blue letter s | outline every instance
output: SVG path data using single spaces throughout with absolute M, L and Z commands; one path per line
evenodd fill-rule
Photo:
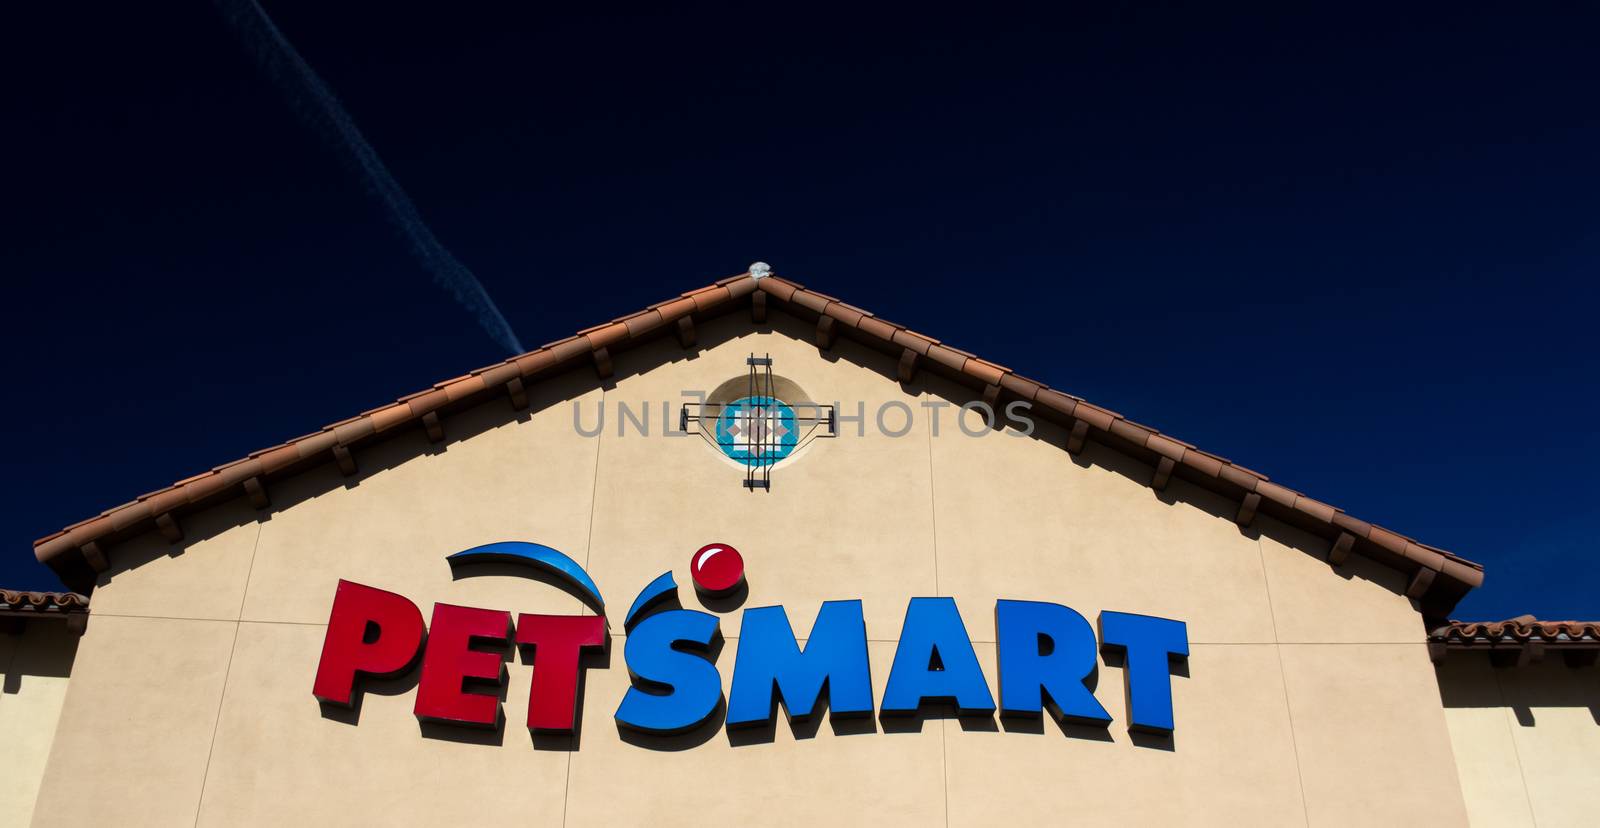
M 692 649 L 707 653 L 719 633 L 719 619 L 712 614 L 691 610 L 671 610 L 653 615 L 638 623 L 627 636 L 624 657 L 635 685 L 628 690 L 614 716 L 620 724 L 642 731 L 661 734 L 677 733 L 693 729 L 711 717 L 722 698 L 720 675 L 714 663 L 703 657 L 684 650 Z M 649 692 L 640 688 L 640 684 L 665 689 L 665 694 Z

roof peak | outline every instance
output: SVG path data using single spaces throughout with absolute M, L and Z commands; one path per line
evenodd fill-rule
M 754 261 L 749 270 L 492 365 L 486 366 L 374 409 L 157 490 L 35 541 L 35 554 L 69 584 L 85 590 L 108 565 L 102 544 L 155 528 L 173 542 L 182 538 L 180 515 L 244 493 L 259 509 L 268 506 L 266 482 L 333 460 L 347 475 L 356 472 L 353 448 L 406 428 L 422 428 L 435 442 L 443 437 L 441 414 L 503 394 L 519 409 L 527 405 L 526 385 L 589 363 L 601 379 L 612 374 L 612 352 L 672 333 L 685 348 L 694 346 L 696 323 L 747 306 L 753 323 L 764 322 L 769 303 L 804 321 L 815 323 L 815 344 L 826 350 L 842 334 L 898 360 L 898 378 L 908 384 L 924 368 L 977 389 L 988 403 L 1021 399 L 1068 430 L 1065 449 L 1076 455 L 1091 438 L 1153 466 L 1150 486 L 1163 489 L 1174 475 L 1231 498 L 1239 504 L 1236 521 L 1246 527 L 1263 513 L 1328 539 L 1330 564 L 1340 567 L 1354 550 L 1411 575 L 1405 594 L 1419 601 L 1427 618 L 1442 620 L 1461 597 L 1484 580 L 1481 565 L 1351 516 L 1341 510 L 1270 481 L 1268 477 L 1078 398 L 772 273 L 770 265 Z

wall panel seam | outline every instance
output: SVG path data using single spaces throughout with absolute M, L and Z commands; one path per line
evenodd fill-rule
M 936 409 L 926 409 L 929 413 L 927 449 L 929 476 L 930 532 L 933 563 L 934 594 L 941 596 L 938 559 L 937 501 L 936 494 L 933 434 L 933 418 L 937 416 Z M 943 791 L 945 826 L 949 828 L 950 822 L 948 754 L 947 741 L 948 720 L 941 723 L 941 784 Z
M 592 469 L 590 516 L 585 552 L 584 570 L 589 570 L 592 561 L 593 533 L 596 516 L 598 496 L 598 483 L 600 467 L 602 442 L 606 436 L 602 421 L 602 427 L 599 434 L 595 437 L 596 447 Z M 573 751 L 567 751 L 563 796 L 562 825 L 566 827 L 568 809 L 570 802 L 570 792 L 572 757 Z M 600 411 L 605 411 L 606 389 L 602 385 Z
M 1283 689 L 1286 714 L 1296 772 L 1296 778 L 1300 790 L 1302 805 L 1302 816 L 1305 824 L 1310 827 L 1309 806 L 1303 776 L 1303 771 L 1298 747 L 1292 703 L 1289 696 L 1288 680 L 1282 652 L 1282 643 L 1278 641 L 1276 611 L 1270 587 L 1270 578 L 1267 572 L 1264 549 L 1259 534 L 1256 539 L 1263 577 L 1263 584 L 1268 599 L 1269 611 L 1273 627 L 1273 647 L 1279 664 L 1280 674 L 1280 685 Z
M 240 603 L 234 621 L 239 621 L 243 619 L 243 610 L 246 604 L 252 576 L 254 560 L 257 554 L 261 537 L 265 529 L 265 520 L 258 519 L 256 523 L 258 531 L 252 545 L 250 559 L 247 565 L 247 574 L 241 594 Z
M 1520 757 L 1520 749 L 1515 729 L 1511 726 L 1511 720 L 1515 715 L 1503 687 L 1501 673 L 1491 672 L 1497 696 L 1504 711 L 1503 720 L 1513 749 L 1512 757 L 1517 766 L 1525 804 L 1532 824 L 1538 827 L 1539 821 L 1533 803 L 1533 799 L 1523 764 Z
M 930 507 L 930 534 L 933 557 L 934 595 L 941 595 L 939 583 L 939 577 L 937 527 L 937 504 L 935 486 L 935 478 L 932 417 L 937 415 L 930 413 L 927 448 L 928 456 Z
M 214 716 L 213 731 L 209 745 L 202 780 L 195 805 L 194 825 L 199 826 L 205 791 L 209 778 L 209 768 L 214 754 L 215 744 L 220 727 L 221 714 L 224 707 L 229 681 L 231 677 L 231 664 L 238 645 L 239 632 L 242 622 L 234 621 L 235 630 L 224 675 Z

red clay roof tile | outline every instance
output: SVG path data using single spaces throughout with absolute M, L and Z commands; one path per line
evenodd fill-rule
M 40 615 L 51 614 L 86 613 L 89 607 L 89 598 L 82 594 L 71 592 L 49 592 L 0 589 L 0 614 L 14 614 L 23 613 Z
M 660 304 L 656 309 L 664 321 L 670 322 L 682 317 L 693 313 L 695 309 L 695 303 L 692 298 L 680 297 Z
M 839 302 L 832 302 L 822 311 L 827 315 L 851 327 L 857 327 L 865 314 Z
M 933 362 L 944 366 L 960 374 L 968 358 L 964 355 L 946 346 L 933 343 L 928 349 L 924 355 Z
M 1154 431 L 1124 419 L 1118 419 L 1110 424 L 1109 432 L 1128 441 L 1136 446 L 1143 447 Z
M 1180 460 L 1184 465 L 1195 469 L 1206 477 L 1219 477 L 1224 464 L 1216 458 L 1194 449 L 1186 449 Z
M 781 301 L 790 301 L 800 286 L 779 277 L 770 277 L 763 281 L 762 290 L 772 295 Z
M 807 291 L 797 291 L 791 296 L 794 304 L 820 314 L 824 313 L 827 306 L 832 300 L 817 294 Z
M 1013 373 L 1006 373 L 999 381 L 1004 390 L 1013 394 L 1022 399 L 1032 401 L 1043 387 L 1041 383 Z
M 1219 478 L 1242 488 L 1247 492 L 1254 493 L 1257 485 L 1264 481 L 1259 476 L 1232 465 L 1223 465 L 1219 470 Z
M 976 357 L 970 357 L 964 365 L 964 372 L 974 377 L 986 385 L 997 385 L 1010 370 L 1000 366 L 986 361 Z
M 1293 505 L 1294 509 L 1324 523 L 1331 523 L 1336 510 L 1331 506 L 1301 495 L 1296 498 Z
M 893 334 L 898 329 L 891 324 L 870 316 L 863 316 L 857 322 L 856 327 L 867 335 L 885 341 L 892 341 Z
M 731 295 L 725 287 L 717 286 L 712 286 L 707 288 L 695 291 L 685 295 L 694 301 L 697 311 L 706 311 L 718 306 L 729 299 Z
M 1263 480 L 1255 486 L 1255 492 L 1261 494 L 1263 498 L 1287 508 L 1293 508 L 1297 493 L 1278 484 Z
M 378 410 L 372 416 L 373 425 L 376 432 L 382 432 L 410 421 L 413 417 L 410 407 L 404 404 L 394 404 Z
M 1406 538 L 1375 525 L 1370 528 L 1367 540 L 1395 554 L 1404 556 L 1407 542 Z
M 1170 458 L 1175 461 L 1181 461 L 1187 449 L 1181 444 L 1159 434 L 1151 434 L 1146 441 L 1145 446 L 1159 455 Z
M 475 373 L 482 378 L 485 387 L 501 386 L 515 379 L 520 379 L 520 372 L 514 364 L 504 363 L 478 370 Z
M 753 293 L 758 288 L 755 280 L 748 278 L 746 273 L 724 280 L 729 297 L 736 298 Z
M 619 322 L 613 322 L 584 334 L 589 341 L 592 350 L 596 350 L 614 345 L 627 339 L 630 333 L 627 325 Z
M 1535 619 L 1531 614 L 1496 622 L 1472 622 L 1454 621 L 1430 631 L 1429 640 L 1460 650 L 1487 649 L 1497 646 L 1526 644 L 1536 642 L 1561 648 L 1576 648 L 1593 649 L 1600 646 L 1600 621 L 1551 621 Z
M 478 376 L 468 376 L 448 384 L 440 389 L 446 393 L 449 402 L 455 402 L 481 392 L 485 389 L 484 381 Z
M 1078 415 L 1078 410 L 1081 406 L 1080 402 L 1068 395 L 1052 389 L 1042 387 L 1036 393 L 1034 399 L 1035 403 L 1049 410 L 1053 410 L 1066 417 L 1074 417 Z
M 934 341 L 908 330 L 901 329 L 895 331 L 891 336 L 891 341 L 896 344 L 908 349 L 919 355 L 925 355 L 930 347 L 934 345 Z

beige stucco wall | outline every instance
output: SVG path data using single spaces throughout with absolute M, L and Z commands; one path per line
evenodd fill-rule
M 538 386 L 527 413 L 498 403 L 446 419 L 447 443 L 433 447 L 415 432 L 357 454 L 360 475 L 346 479 L 330 466 L 272 488 L 273 509 L 264 515 L 239 502 L 185 522 L 188 541 L 173 548 L 152 535 L 111 551 L 114 569 L 98 589 L 34 823 L 240 824 L 510 821 L 537 824 L 931 823 L 1110 824 L 1462 825 L 1466 817 L 1434 677 L 1401 576 L 1358 557 L 1337 573 L 1322 560 L 1328 544 L 1264 518 L 1241 531 L 1230 502 L 1176 480 L 1160 495 L 1146 486 L 1151 470 L 1094 444 L 1075 459 L 1054 427 L 1035 436 L 964 437 L 946 407 L 936 436 L 929 402 L 970 400 L 969 393 L 924 376 L 907 388 L 893 380 L 894 361 L 845 341 L 823 355 L 810 342 L 811 326 L 779 316 L 761 332 L 735 317 L 700 326 L 700 348 L 686 352 L 670 340 L 616 356 L 617 376 L 601 385 L 581 373 Z M 783 603 L 802 637 L 824 599 L 863 599 L 875 680 L 882 687 L 909 597 L 954 595 L 995 687 L 992 603 L 1000 597 L 1066 602 L 1091 619 L 1104 608 L 1187 620 L 1193 649 L 1186 674 L 1173 677 L 1177 733 L 1171 741 L 1129 736 L 1120 667 L 1103 667 L 1095 693 L 1117 720 L 1106 731 L 932 718 L 907 725 L 821 723 L 795 733 L 782 721 L 768 738 L 706 731 L 644 746 L 610 720 L 627 683 L 617 619 L 608 669 L 590 669 L 578 750 L 531 740 L 523 727 L 530 668 L 512 660 L 502 734 L 422 729 L 412 715 L 415 675 L 369 688 L 358 714 L 325 713 L 309 693 L 335 583 L 341 577 L 406 594 L 427 613 L 435 601 L 522 611 L 579 612 L 578 601 L 545 585 L 515 578 L 451 579 L 445 554 L 508 538 L 550 543 L 585 564 L 618 614 L 650 579 L 672 568 L 691 607 L 687 558 L 705 542 L 730 542 L 746 556 L 751 606 Z M 896 439 L 846 423 L 840 438 L 818 440 L 775 472 L 772 493 L 744 492 L 739 473 L 696 437 L 661 437 L 661 403 L 716 384 L 743 372 L 750 351 L 774 356 L 778 372 L 847 413 L 897 400 L 915 412 L 909 433 Z M 651 437 L 616 435 L 615 405 L 651 403 Z M 602 400 L 611 409 L 601 438 L 575 435 L 570 401 L 578 399 L 588 426 Z M 737 648 L 740 615 L 723 615 L 720 664 L 726 684 Z
M 77 638 L 61 620 L 51 619 L 28 622 L 17 633 L 0 633 L 0 756 L 4 756 L 4 771 L 0 773 L 0 825 L 29 825 L 55 733 L 77 646 Z
M 1600 668 L 1567 666 L 1559 654 L 1522 667 L 1495 668 L 1484 654 L 1456 652 L 1437 665 L 1438 680 L 1470 820 L 1476 826 L 1591 826 L 1600 820 Z

